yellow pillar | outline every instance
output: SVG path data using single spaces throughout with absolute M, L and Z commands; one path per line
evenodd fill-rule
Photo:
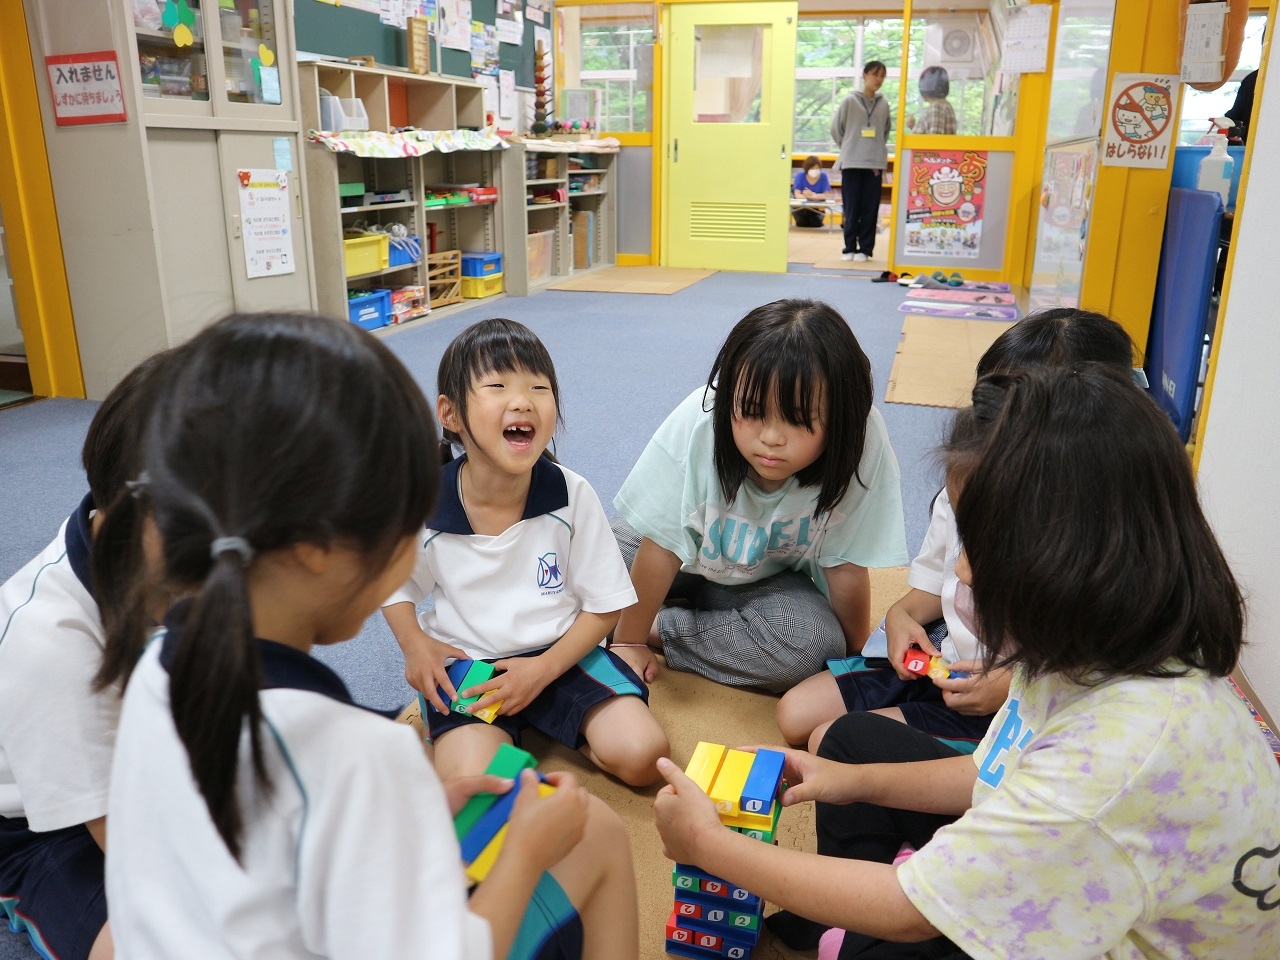
M 1081 307 L 1109 315 L 1124 327 L 1141 353 L 1146 347 L 1172 173 L 1172 158 L 1163 170 L 1100 165 L 1092 203 L 1092 220 L 1082 282 Z M 1117 73 L 1156 73 L 1177 76 L 1179 23 L 1183 5 L 1153 0 L 1127 0 L 1116 4 L 1109 70 L 1111 78 Z M 1108 112 L 1103 125 L 1111 121 Z
M 45 144 L 39 99 L 22 0 L 0 0 L 0 111 L 0 195 L 18 315 L 27 352 L 29 373 L 35 394 L 43 396 L 85 397 L 85 393 Z

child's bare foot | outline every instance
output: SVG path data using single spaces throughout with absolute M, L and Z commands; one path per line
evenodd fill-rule
M 630 668 L 646 683 L 652 683 L 658 673 L 658 664 L 654 651 L 645 645 L 627 644 L 615 644 L 609 649 L 627 663 Z

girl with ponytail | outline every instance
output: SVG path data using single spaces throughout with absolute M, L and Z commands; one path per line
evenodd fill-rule
M 431 512 L 437 485 L 436 433 L 427 405 L 405 368 L 378 341 L 348 324 L 302 315 L 236 315 L 200 333 L 167 368 L 144 444 L 145 494 L 159 537 L 166 585 L 183 594 L 149 644 L 137 637 L 136 619 L 121 618 L 108 642 L 116 652 L 146 647 L 135 669 L 121 657 L 117 675 L 129 675 L 111 787 L 108 888 L 120 951 L 131 958 L 248 956 L 393 958 L 417 948 L 442 957 L 502 957 L 531 939 L 565 945 L 565 955 L 595 952 L 634 957 L 636 903 L 621 824 L 566 774 L 548 776 L 558 789 L 546 799 L 521 791 L 498 863 L 468 901 L 450 815 L 476 791 L 505 792 L 511 782 L 479 776 L 441 785 L 414 731 L 355 705 L 340 678 L 309 654 L 312 646 L 348 640 L 413 569 L 414 536 Z M 594 919 L 607 910 L 609 929 Z

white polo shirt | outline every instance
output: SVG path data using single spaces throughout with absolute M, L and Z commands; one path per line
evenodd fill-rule
M 107 891 L 117 955 L 135 960 L 230 958 L 338 958 L 354 960 L 400 960 L 407 955 L 488 960 L 493 950 L 487 922 L 468 911 L 465 878 L 444 792 L 413 730 L 353 704 L 340 678 L 319 661 L 281 644 L 258 641 L 267 688 L 261 691 L 264 758 L 275 790 L 267 797 L 253 788 L 246 734 L 237 775 L 244 827 L 241 865 L 231 856 L 214 827 L 192 777 L 188 757 L 171 719 L 167 668 L 179 633 L 171 623 L 164 635 L 150 644 L 134 673 L 125 695 L 112 778 L 108 826 Z
M 418 616 L 428 635 L 461 648 L 473 659 L 494 659 L 543 649 L 561 639 L 580 612 L 611 613 L 635 603 L 637 598 L 624 562 L 597 495 L 584 478 L 543 457 L 535 465 L 522 519 L 497 537 L 474 534 L 458 492 L 462 457 L 443 467 L 437 512 L 427 527 L 415 570 L 409 582 L 388 601 L 420 603 L 431 595 L 435 605 Z
M 985 648 L 974 632 L 974 607 L 970 588 L 959 581 L 954 569 L 961 550 L 954 513 L 947 491 L 943 489 L 934 500 L 930 523 L 919 553 L 909 566 L 908 585 L 940 597 L 948 633 L 941 646 L 942 658 L 950 662 L 982 659 Z
M 106 814 L 111 758 L 121 705 L 117 689 L 94 692 L 91 683 L 101 665 L 105 632 L 90 587 L 91 497 L 87 495 L 51 544 L 0 587 L 0 817 L 26 817 L 31 830 L 45 832 L 91 821 Z

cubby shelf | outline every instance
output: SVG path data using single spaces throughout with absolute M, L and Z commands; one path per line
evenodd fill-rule
M 342 207 L 340 211 L 343 214 L 410 208 L 416 206 L 415 201 L 406 201 L 358 206 L 354 207 Z

